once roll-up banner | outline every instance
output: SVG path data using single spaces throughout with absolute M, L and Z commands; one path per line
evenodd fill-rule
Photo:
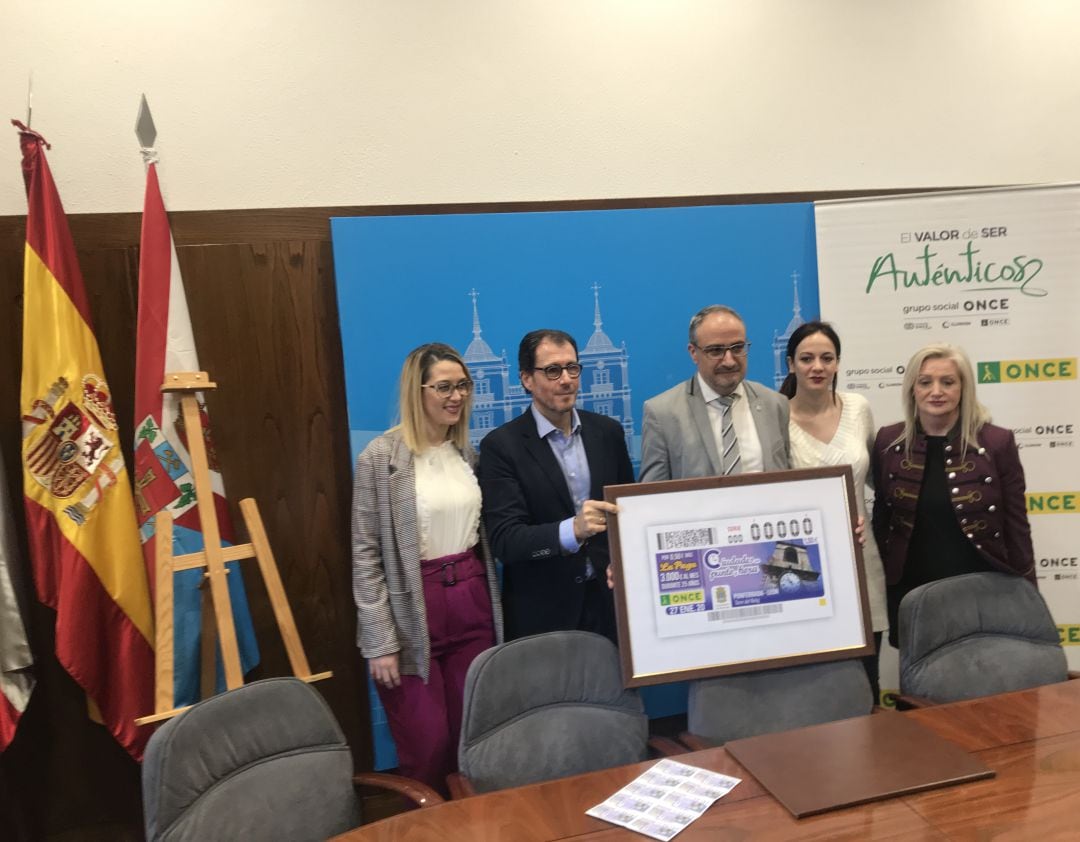
M 1080 385 L 1077 380 L 1080 301 L 1080 185 L 1050 185 L 820 203 L 815 207 L 820 296 L 823 317 L 836 325 L 842 341 L 840 389 L 859 392 L 869 398 L 878 427 L 901 419 L 901 383 L 905 365 L 914 351 L 934 341 L 963 346 L 976 369 L 978 398 L 991 410 L 995 424 L 1014 430 L 1024 468 L 1039 587 L 1053 612 L 1072 667 L 1080 663 L 1080 634 L 1080 446 Z M 883 662 L 883 687 L 896 680 L 895 667 Z

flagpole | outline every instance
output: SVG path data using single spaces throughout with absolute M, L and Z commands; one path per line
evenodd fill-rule
M 148 734 L 136 728 L 133 720 L 153 702 L 153 615 L 128 472 L 124 462 L 112 398 L 92 324 L 89 303 L 70 229 L 45 153 L 44 139 L 18 123 L 28 201 L 23 292 L 23 361 L 21 381 L 23 496 L 27 522 L 28 547 L 39 601 L 56 611 L 55 648 L 57 660 L 93 701 L 112 735 L 136 761 L 141 759 Z
M 260 658 L 243 582 L 234 551 L 235 532 L 226 502 L 224 485 L 210 435 L 210 425 L 200 387 L 194 386 L 189 395 L 162 388 L 172 371 L 196 372 L 200 369 L 182 278 L 158 178 L 157 130 L 144 92 L 140 101 L 134 128 L 146 170 L 146 186 L 140 242 L 135 401 L 135 459 L 136 495 L 145 561 L 155 588 L 160 587 L 155 604 L 159 616 L 171 615 L 171 622 L 160 624 L 157 645 L 159 674 L 155 709 L 160 716 L 163 704 L 174 711 L 220 689 L 238 687 Z M 163 560 L 207 553 L 222 556 L 208 571 L 170 565 L 167 573 L 160 568 Z M 222 649 L 225 687 L 217 687 L 218 644 Z M 161 515 L 172 520 L 172 537 L 157 528 Z M 195 407 L 195 417 L 190 419 L 185 402 Z M 196 460 L 197 445 L 202 445 L 203 457 Z

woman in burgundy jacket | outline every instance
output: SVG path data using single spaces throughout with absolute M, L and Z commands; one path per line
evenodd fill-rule
M 1024 473 L 1012 431 L 989 423 L 989 412 L 975 397 L 975 377 L 969 359 L 959 347 L 937 343 L 917 351 L 906 368 L 902 389 L 905 421 L 880 429 L 871 455 L 875 494 L 871 525 L 885 567 L 891 644 L 896 647 L 898 608 L 904 595 L 921 584 L 955 575 L 980 571 L 999 571 L 1023 576 L 1035 584 L 1034 558 L 1026 510 Z

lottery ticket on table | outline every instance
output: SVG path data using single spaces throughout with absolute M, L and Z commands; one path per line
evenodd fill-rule
M 603 802 L 587 810 L 587 814 L 659 840 L 670 840 L 704 813 L 713 803 L 740 783 L 740 779 L 720 774 L 665 758 L 654 765 Z

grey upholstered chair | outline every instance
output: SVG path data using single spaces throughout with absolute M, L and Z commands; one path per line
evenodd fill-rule
M 993 571 L 946 578 L 915 588 L 904 597 L 899 610 L 900 676 L 901 700 L 915 704 L 948 702 L 1023 689 L 1068 679 L 1066 658 L 1060 644 L 1056 625 L 1037 587 L 1019 577 Z
M 354 776 L 350 749 L 330 709 L 316 690 L 296 678 L 276 678 L 255 682 L 202 701 L 164 724 L 151 738 L 145 754 L 142 773 L 146 839 L 173 842 L 231 840 L 322 840 L 357 826 L 360 816 L 354 782 L 394 788 L 424 806 L 443 800 L 425 785 L 394 776 L 371 773 Z
M 602 636 L 582 631 L 560 631 L 517 639 L 497 646 L 479 655 L 470 667 L 466 679 L 459 761 L 461 776 L 451 779 L 451 791 L 455 797 L 533 783 L 647 759 L 648 725 L 638 693 L 623 688 L 617 651 L 612 643 Z
M 683 742 L 696 749 L 719 745 L 732 740 L 869 714 L 874 708 L 873 692 L 862 663 L 858 659 L 805 665 L 698 680 L 690 683 L 688 705 L 688 733 L 681 737 Z

